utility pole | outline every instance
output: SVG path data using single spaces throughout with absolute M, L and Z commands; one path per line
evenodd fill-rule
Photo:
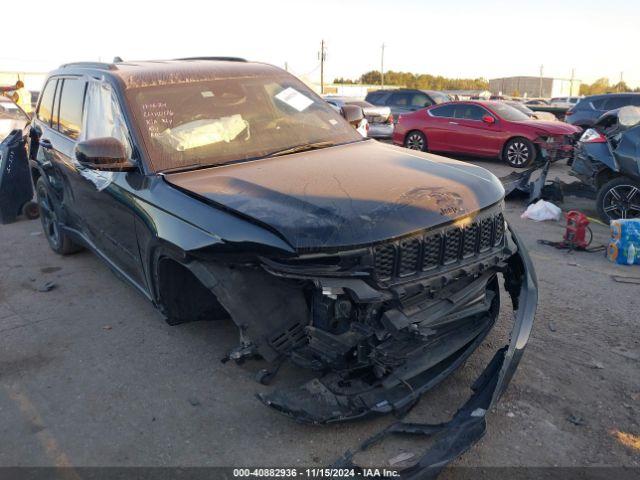
M 381 89 L 384 89 L 384 54 L 385 46 L 384 42 L 381 46 Z
M 570 93 L 570 97 L 574 95 L 573 87 L 574 83 L 575 72 L 575 68 L 572 68 L 571 73 Z
M 544 65 L 540 65 L 540 71 L 539 90 L 539 97 L 542 98 L 543 72 Z
M 319 53 L 320 67 L 320 74 L 321 90 L 321 94 L 324 94 L 324 63 L 326 59 L 326 48 L 324 40 L 322 40 L 321 43 L 321 49 Z

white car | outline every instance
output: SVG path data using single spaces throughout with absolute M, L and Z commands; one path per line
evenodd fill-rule
M 389 107 L 381 106 L 376 106 L 358 98 L 339 96 L 332 96 L 328 95 L 323 98 L 338 111 L 344 105 L 355 105 L 362 108 L 365 116 L 367 135 L 362 135 L 380 139 L 391 139 L 394 129 L 393 116 Z
M 550 105 L 554 107 L 571 108 L 575 106 L 581 98 L 577 96 L 571 96 L 569 97 L 559 97 L 551 98 Z
M 4 140 L 12 130 L 17 129 L 22 130 L 30 121 L 30 117 L 10 99 L 0 95 L 0 141 Z

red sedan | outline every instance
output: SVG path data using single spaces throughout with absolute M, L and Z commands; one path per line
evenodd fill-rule
M 485 157 L 500 158 L 515 168 L 522 168 L 531 165 L 539 155 L 543 154 L 554 159 L 571 157 L 576 136 L 582 129 L 562 122 L 531 120 L 527 115 L 504 103 L 497 101 L 465 101 L 435 105 L 400 117 L 393 134 L 394 143 L 408 148 L 425 151 L 444 152 Z

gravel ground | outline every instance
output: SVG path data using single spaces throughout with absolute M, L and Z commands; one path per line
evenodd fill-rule
M 37 220 L 0 226 L 0 392 L 0 466 L 297 466 L 328 465 L 344 452 L 394 420 L 390 416 L 333 426 L 301 426 L 260 404 L 254 394 L 270 389 L 255 382 L 254 374 L 265 365 L 259 361 L 221 364 L 220 360 L 236 341 L 236 331 L 230 322 L 199 322 L 173 327 L 168 326 L 145 299 L 115 277 L 96 257 L 87 252 L 63 258 L 50 252 Z M 613 282 L 611 275 L 640 276 L 640 268 L 612 265 L 599 253 L 568 253 L 537 244 L 538 239 L 560 240 L 564 223 L 522 221 L 523 200 L 507 201 L 507 218 L 527 244 L 539 275 L 540 299 L 537 320 L 521 366 L 499 406 L 488 415 L 488 434 L 453 464 L 460 466 L 640 466 L 640 347 L 638 334 L 640 286 Z M 482 347 L 453 376 L 423 398 L 407 417 L 413 421 L 436 421 L 448 418 L 469 395 L 468 387 L 496 349 L 507 340 L 511 316 L 507 298 L 503 294 L 503 318 Z M 414 439 L 392 441 L 378 447 L 361 460 L 382 466 L 403 451 L 417 456 L 426 445 Z M 305 373 L 286 365 L 276 379 L 277 386 L 301 381 Z M 568 197 L 562 209 L 580 208 L 594 215 L 591 202 Z M 606 243 L 608 228 L 594 223 L 594 243 Z M 477 161 L 500 176 L 509 169 L 499 162 Z M 551 175 L 566 178 L 566 166 L 554 165 Z M 38 291 L 47 281 L 56 284 L 51 291 Z

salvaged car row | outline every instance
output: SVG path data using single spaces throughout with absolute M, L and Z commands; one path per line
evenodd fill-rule
M 516 186 L 531 194 L 530 200 L 538 199 L 544 190 L 549 163 L 564 159 L 573 166 L 571 172 L 586 188 L 580 193 L 594 198 L 599 216 L 605 222 L 619 218 L 640 218 L 640 169 L 640 155 L 634 146 L 635 127 L 639 124 L 640 93 L 621 93 L 551 99 L 550 103 L 541 99 L 524 102 L 499 98 L 487 101 L 452 101 L 445 93 L 407 89 L 371 91 L 364 102 L 372 108 L 372 103 L 389 108 L 393 119 L 387 122 L 388 127 L 377 138 L 392 139 L 394 143 L 415 150 L 479 157 L 500 158 L 515 169 L 529 168 L 520 175 L 510 175 L 502 179 L 509 192 Z M 535 184 L 530 183 L 531 173 L 541 169 L 541 174 Z M 362 101 L 340 97 L 342 104 L 356 104 Z M 559 121 L 547 108 L 552 111 L 561 110 L 564 121 Z M 327 102 L 334 103 L 333 96 L 325 96 Z M 621 110 L 623 122 L 616 121 Z

